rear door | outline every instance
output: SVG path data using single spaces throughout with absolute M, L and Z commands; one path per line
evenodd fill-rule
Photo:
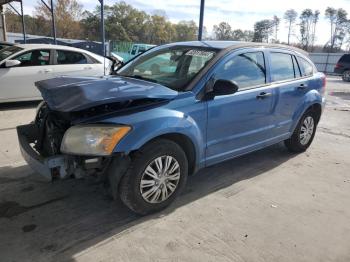
M 208 165 L 251 151 L 264 146 L 265 144 L 274 139 L 271 131 L 275 94 L 274 89 L 267 85 L 267 80 L 265 60 L 265 52 L 258 49 L 248 51 L 241 51 L 231 55 L 224 59 L 215 69 L 211 78 L 235 81 L 239 87 L 239 91 L 232 95 L 218 96 L 207 102 L 208 108 L 207 141 L 206 160 Z
M 275 128 L 273 130 L 274 135 L 279 136 L 288 136 L 292 130 L 295 119 L 297 109 L 299 108 L 303 102 L 304 95 L 310 90 L 309 82 L 310 78 L 313 74 L 313 67 L 309 62 L 302 58 L 296 56 L 293 52 L 283 51 L 271 51 L 269 54 L 269 65 L 272 87 L 275 88 L 278 93 L 278 98 L 274 115 L 274 124 Z
M 60 76 L 64 75 L 73 76 L 90 76 L 103 75 L 103 64 L 98 63 L 91 58 L 85 54 L 81 52 L 72 51 L 68 50 L 55 50 L 55 76 Z
M 0 94 L 0 100 L 5 101 L 27 100 L 40 98 L 40 93 L 35 86 L 36 81 L 44 80 L 52 77 L 53 73 L 53 66 L 51 62 L 51 50 L 47 49 L 36 49 L 34 50 L 26 51 L 10 59 L 21 61 L 21 64 L 15 67 L 6 68 L 6 67 L 1 68 L 1 72 L 0 79 L 1 83 Z

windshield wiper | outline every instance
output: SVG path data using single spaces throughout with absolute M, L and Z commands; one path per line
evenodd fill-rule
M 154 79 L 147 78 L 140 75 L 130 75 L 132 76 L 127 76 L 127 77 L 139 79 L 152 82 L 157 83 L 158 83 L 158 81 Z

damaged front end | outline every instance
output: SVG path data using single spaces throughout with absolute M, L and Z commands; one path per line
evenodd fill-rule
M 160 106 L 176 96 L 177 92 L 158 84 L 145 82 L 141 80 L 119 77 L 93 78 L 80 78 L 60 77 L 37 82 L 36 84 L 44 99 L 38 108 L 35 121 L 27 125 L 17 126 L 20 149 L 25 160 L 32 168 L 49 179 L 73 177 L 80 177 L 86 174 L 104 172 L 108 167 L 112 157 L 117 156 L 114 150 L 119 141 L 131 130 L 131 126 L 115 123 L 115 118 L 121 115 L 129 115 Z
M 30 167 L 49 180 L 53 180 L 59 178 L 73 177 L 78 178 L 88 174 L 96 174 L 104 172 L 110 160 L 109 157 L 95 156 L 82 156 L 66 154 L 61 152 L 61 145 L 64 134 L 72 125 L 72 116 L 67 113 L 56 112 L 49 109 L 46 103 L 40 103 L 35 121 L 27 125 L 22 125 L 17 127 L 18 136 L 21 153 L 23 157 Z

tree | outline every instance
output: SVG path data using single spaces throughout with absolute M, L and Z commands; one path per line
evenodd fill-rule
M 252 42 L 254 37 L 254 31 L 250 30 L 244 30 L 244 38 L 243 40 L 247 42 Z
M 319 11 L 317 9 L 314 13 L 311 9 L 307 9 L 303 10 L 300 16 L 300 28 L 301 40 L 300 38 L 301 45 L 304 50 L 308 50 L 310 47 L 310 45 L 312 49 L 314 38 L 315 40 L 315 30 L 319 15 Z
M 254 28 L 254 34 L 253 41 L 256 42 L 269 42 L 269 37 L 273 32 L 273 30 L 274 24 L 272 20 L 264 19 L 266 20 L 262 20 L 255 23 Z
M 100 18 L 95 9 L 95 12 L 84 11 L 82 15 L 82 20 L 80 21 L 82 30 L 82 34 L 84 35 L 84 39 L 89 39 L 87 40 L 95 41 L 100 40 Z
M 298 14 L 297 13 L 294 9 L 288 9 L 284 14 L 284 19 L 288 25 L 288 40 L 287 42 L 289 46 L 290 42 L 290 37 L 292 33 L 294 24 L 295 24 L 296 20 Z
M 215 39 L 220 40 L 232 40 L 232 29 L 230 25 L 226 22 L 222 22 L 218 25 L 214 25 L 213 30 L 215 37 Z
M 105 22 L 106 28 L 106 38 L 121 41 L 134 41 L 138 42 L 144 40 L 148 42 L 152 37 L 152 36 L 149 32 L 152 25 L 152 21 L 150 16 L 144 12 L 140 11 L 128 4 L 122 1 L 116 3 L 112 6 L 106 8 L 109 14 L 106 18 Z
M 277 42 L 278 42 L 278 33 L 280 21 L 280 18 L 275 15 L 274 16 L 272 21 L 275 33 L 275 37 L 274 41 Z
M 244 41 L 245 36 L 244 31 L 240 29 L 235 29 L 237 30 L 233 30 L 232 33 L 232 40 L 239 41 Z
M 312 26 L 312 44 L 311 42 L 312 48 L 312 52 L 314 47 L 316 36 L 316 26 L 318 22 L 320 13 L 319 10 L 316 10 L 314 13 L 313 17 Z
M 153 15 L 150 20 L 149 23 L 149 37 L 148 42 L 156 44 L 162 44 L 170 42 L 175 38 L 176 34 L 175 30 L 172 24 L 168 21 L 167 21 L 165 17 L 156 15 Z
M 49 35 L 51 31 L 51 24 L 46 21 L 43 17 L 33 17 L 28 15 L 24 15 L 24 19 L 26 27 L 26 33 L 29 34 L 45 35 Z M 22 23 L 21 18 L 20 16 L 9 9 L 8 8 L 5 12 L 6 20 L 6 27 L 8 32 L 22 33 Z
M 330 46 L 330 50 L 333 51 L 335 47 L 339 48 L 340 49 L 343 43 L 347 30 L 349 24 L 349 20 L 347 18 L 347 13 L 344 9 L 340 8 L 341 9 L 336 9 L 329 7 L 328 7 L 325 12 L 325 17 L 329 20 L 331 28 L 329 46 Z
M 77 38 L 81 36 L 81 30 L 79 20 L 81 19 L 82 11 L 82 5 L 77 2 L 77 0 L 56 0 L 54 3 L 54 13 L 56 21 L 57 36 L 64 38 Z M 42 19 L 46 21 L 51 21 L 51 15 L 50 11 L 46 8 L 44 4 L 38 2 L 38 4 L 35 8 L 34 12 L 37 18 Z
M 14 32 L 18 33 L 22 31 L 21 23 L 21 19 L 20 16 L 19 16 L 11 10 L 7 9 L 5 9 L 6 24 L 6 28 L 8 32 Z
M 249 30 L 244 30 L 244 31 L 240 29 L 237 29 L 232 31 L 232 40 L 239 41 L 244 41 L 249 42 L 253 41 L 253 38 L 254 32 Z
M 188 41 L 195 40 L 197 37 L 198 28 L 195 22 L 193 21 L 180 21 L 178 24 L 174 25 L 176 34 L 175 41 Z
M 336 17 L 337 10 L 336 9 L 331 7 L 327 7 L 327 9 L 325 11 L 325 16 L 329 21 L 331 26 L 330 39 L 330 46 L 331 50 L 333 49 L 334 41 L 334 28 Z
M 350 52 L 350 20 L 349 20 L 346 27 L 346 33 L 347 37 L 345 38 L 345 42 L 347 50 Z
M 335 38 L 334 42 L 334 46 L 338 49 L 341 49 L 347 30 L 348 27 L 350 22 L 347 18 L 347 12 L 343 9 L 341 8 L 337 10 L 337 17 L 335 27 L 334 38 Z

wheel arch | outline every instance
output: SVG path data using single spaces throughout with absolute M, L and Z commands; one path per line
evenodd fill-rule
M 115 154 L 105 174 L 110 186 L 110 194 L 114 199 L 118 199 L 120 189 L 119 188 L 121 180 L 124 176 L 132 160 L 133 156 L 139 149 L 139 148 L 125 154 L 120 152 Z M 197 155 L 196 148 L 193 142 L 190 137 L 184 134 L 180 133 L 173 132 L 171 133 L 167 133 L 156 136 L 144 143 L 141 147 L 142 147 L 149 143 L 158 139 L 167 139 L 179 145 L 185 153 L 187 158 L 188 164 L 188 175 L 194 174 L 198 169 L 197 162 Z
M 188 174 L 190 175 L 196 172 L 197 168 L 196 161 L 197 156 L 196 153 L 196 149 L 194 144 L 190 137 L 181 133 L 177 133 L 173 132 L 171 133 L 167 133 L 154 137 L 150 140 L 146 142 L 143 146 L 155 140 L 163 138 L 163 139 L 167 139 L 174 142 L 180 146 L 185 153 L 188 161 L 188 168 L 189 166 Z
M 315 103 L 313 104 L 306 109 L 303 114 L 308 111 L 310 110 L 316 113 L 316 123 L 318 123 L 320 119 L 322 112 L 322 105 L 319 103 Z
M 308 103 L 301 108 L 294 117 L 294 123 L 291 129 L 291 133 L 293 133 L 303 115 L 309 110 L 311 110 L 317 113 L 317 117 L 316 122 L 318 123 L 320 119 L 322 112 L 322 106 L 321 102 L 317 101 L 313 101 L 313 102 Z

